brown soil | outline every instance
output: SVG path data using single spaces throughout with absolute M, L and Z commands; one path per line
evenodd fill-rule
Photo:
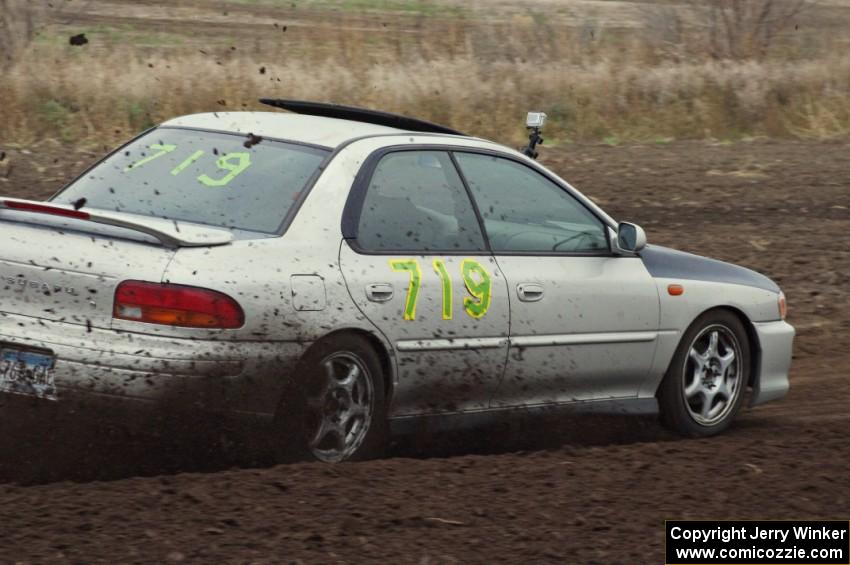
M 663 519 L 714 519 L 847 518 L 850 513 L 848 388 L 850 332 L 850 250 L 845 241 L 850 222 L 850 175 L 847 143 L 760 142 L 725 145 L 691 143 L 651 146 L 581 146 L 543 150 L 545 162 L 599 202 L 612 216 L 642 223 L 652 241 L 742 264 L 768 274 L 782 285 L 790 301 L 790 320 L 798 329 L 791 393 L 784 400 L 745 412 L 731 431 L 711 440 L 680 440 L 661 430 L 654 420 L 592 417 L 521 422 L 513 426 L 401 441 L 386 460 L 329 467 L 307 463 L 266 468 L 228 423 L 204 427 L 203 441 L 197 441 L 198 425 L 176 430 L 154 422 L 142 432 L 102 424 L 96 414 L 64 416 L 27 402 L 5 402 L 0 443 L 0 521 L 0 561 L 151 562 L 172 561 L 223 562 L 490 562 L 663 563 Z M 43 198 L 95 155 L 45 144 L 28 151 L 0 147 L 0 194 Z

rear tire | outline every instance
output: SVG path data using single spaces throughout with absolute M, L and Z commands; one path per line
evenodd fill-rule
M 713 310 L 705 313 L 695 320 L 685 333 L 674 355 L 667 373 L 659 388 L 658 394 L 661 422 L 666 427 L 680 434 L 691 437 L 705 437 L 715 435 L 725 430 L 731 425 L 740 409 L 750 377 L 751 357 L 750 346 L 746 331 L 740 319 L 728 310 Z
M 305 459 L 332 463 L 381 457 L 385 448 L 387 432 L 384 380 L 380 361 L 375 351 L 365 338 L 352 334 L 339 334 L 327 338 L 313 345 L 301 360 L 280 402 L 276 417 L 275 435 L 273 439 L 278 460 L 285 461 Z

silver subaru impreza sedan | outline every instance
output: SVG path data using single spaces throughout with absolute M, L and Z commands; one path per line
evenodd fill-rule
M 631 223 L 617 223 L 585 196 L 523 153 L 420 120 L 344 106 L 266 99 L 265 103 L 293 112 L 210 113 L 173 118 L 114 151 L 44 203 L 0 196 L 0 392 L 38 397 L 45 402 L 164 407 L 266 418 L 279 453 L 332 462 L 378 456 L 390 433 L 427 419 L 453 426 L 479 417 L 498 418 L 518 409 L 564 407 L 602 411 L 659 412 L 664 425 L 690 437 L 713 435 L 729 427 L 747 396 L 752 406 L 786 394 L 794 331 L 785 319 L 785 296 L 771 279 L 737 266 L 648 244 L 643 230 Z

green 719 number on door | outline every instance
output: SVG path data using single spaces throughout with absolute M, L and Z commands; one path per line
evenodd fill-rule
M 485 267 L 475 260 L 465 258 L 461 265 L 461 275 L 468 295 L 463 298 L 464 311 L 471 317 L 477 319 L 483 317 L 487 312 L 491 303 L 492 289 L 492 279 Z M 389 263 L 392 270 L 396 272 L 407 272 L 409 276 L 409 283 L 405 298 L 403 310 L 403 319 L 410 321 L 415 320 L 417 303 L 419 298 L 422 279 L 422 272 L 418 259 L 391 259 Z M 442 291 L 442 319 L 451 320 L 453 316 L 453 297 L 452 280 L 444 262 L 436 258 L 433 262 L 434 270 L 441 281 Z

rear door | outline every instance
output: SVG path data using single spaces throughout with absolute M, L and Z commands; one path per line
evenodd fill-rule
M 360 310 L 392 342 L 399 372 L 390 413 L 395 416 L 466 411 L 486 408 L 501 378 L 505 364 L 509 326 L 509 304 L 506 281 L 492 256 L 487 252 L 482 230 L 467 193 L 447 152 L 407 149 L 377 153 L 367 160 L 353 188 L 346 211 L 347 235 L 341 246 L 340 263 L 349 291 Z
M 503 382 L 493 400 L 494 406 L 547 404 L 596 399 L 633 397 L 650 368 L 654 355 L 659 317 L 659 302 L 656 287 L 640 258 L 614 256 L 610 253 L 606 225 L 562 186 L 519 161 L 490 155 L 458 152 L 454 154 L 482 216 L 492 251 L 509 285 L 511 316 L 510 353 Z

